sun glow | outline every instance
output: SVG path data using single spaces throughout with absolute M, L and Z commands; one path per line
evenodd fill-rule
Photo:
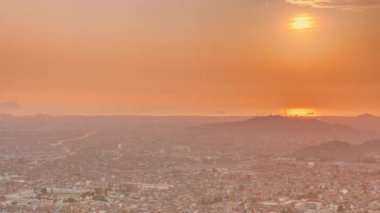
M 315 110 L 306 108 L 295 108 L 293 109 L 286 109 L 286 115 L 290 117 L 311 117 L 316 116 L 316 114 Z
M 306 15 L 300 15 L 295 17 L 290 20 L 290 28 L 295 30 L 302 31 L 306 30 L 311 29 L 315 26 L 315 21 L 313 17 Z

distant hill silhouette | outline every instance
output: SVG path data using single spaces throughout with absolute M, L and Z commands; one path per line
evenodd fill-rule
M 317 143 L 334 140 L 341 140 L 353 142 L 369 140 L 373 139 L 371 132 L 357 129 L 346 125 L 336 124 L 330 124 L 316 119 L 308 118 L 293 118 L 278 116 L 268 116 L 264 117 L 257 117 L 242 121 L 233 122 L 217 123 L 199 126 L 190 129 L 189 131 L 196 135 L 201 135 L 205 137 L 232 138 L 240 141 L 244 140 L 245 141 L 249 140 L 253 141 L 262 140 L 269 142 L 286 142 L 290 144 L 291 142 L 302 143 Z
M 362 114 L 362 115 L 350 117 L 348 116 L 334 116 L 318 117 L 319 120 L 329 123 L 333 123 L 351 126 L 355 128 L 360 129 L 374 131 L 378 133 L 380 133 L 380 117 L 375 116 L 370 114 Z
M 281 153 L 290 152 L 306 146 L 337 140 L 346 141 L 352 143 L 377 139 L 377 135 L 370 131 L 357 129 L 346 125 L 327 123 L 314 118 L 289 117 L 277 116 L 261 116 L 239 121 L 211 123 L 209 124 L 196 126 L 188 129 L 185 134 L 186 138 L 182 141 L 188 144 L 192 144 L 196 147 L 202 147 L 210 149 L 215 149 L 244 150 L 250 153 Z
M 360 131 L 346 125 L 334 124 L 329 124 L 315 119 L 303 118 L 293 118 L 278 116 L 267 116 L 265 117 L 257 117 L 250 119 L 242 121 L 210 124 L 202 126 L 201 128 L 205 128 L 208 130 L 214 130 L 223 129 L 233 131 L 233 130 L 244 131 L 248 130 L 251 131 L 264 132 L 268 132 L 276 134 L 280 133 L 293 134 L 297 134 L 306 133 L 312 130 L 312 133 L 319 132 L 345 132 L 347 131 L 358 132 Z
M 7 102 L 0 102 L 0 110 L 6 110 L 4 111 L 12 110 L 16 110 L 21 108 L 20 104 L 17 102 L 13 101 L 9 101 Z
M 367 157 L 372 154 L 380 153 L 380 140 L 374 140 L 359 144 L 351 144 L 346 142 L 338 141 L 333 141 L 303 148 L 294 152 L 292 155 L 298 159 L 303 159 L 314 158 L 322 160 L 347 161 L 356 161 Z

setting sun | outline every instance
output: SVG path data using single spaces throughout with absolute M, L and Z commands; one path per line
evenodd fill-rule
M 286 111 L 286 115 L 290 117 L 311 117 L 316 115 L 315 110 L 306 108 L 295 108 L 293 109 L 287 109 Z
M 301 15 L 296 17 L 295 17 L 291 19 L 290 24 L 290 28 L 294 29 L 295 30 L 307 30 L 313 28 L 315 24 L 315 21 L 313 17 L 305 15 Z

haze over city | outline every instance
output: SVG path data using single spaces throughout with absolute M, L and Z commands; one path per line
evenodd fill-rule
M 151 213 L 376 213 L 380 210 L 380 0 L 100 0 L 0 0 L 0 213 Z

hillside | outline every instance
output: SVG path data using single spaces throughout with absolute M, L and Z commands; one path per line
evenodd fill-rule
M 256 117 L 251 119 L 240 121 L 208 124 L 191 128 L 189 131 L 195 133 L 205 135 L 230 136 L 235 136 L 244 137 L 280 139 L 282 138 L 307 139 L 322 141 L 326 139 L 348 139 L 349 141 L 364 138 L 372 133 L 370 131 L 360 130 L 346 125 L 334 124 L 330 124 L 316 119 L 302 118 L 291 118 L 279 116 L 269 116 L 265 117 Z
M 303 159 L 314 158 L 322 160 L 347 161 L 355 161 L 366 158 L 375 154 L 380 153 L 380 140 L 374 140 L 359 144 L 351 144 L 346 142 L 338 141 L 333 141 L 317 145 L 306 147 L 298 150 L 292 155 L 298 159 Z

